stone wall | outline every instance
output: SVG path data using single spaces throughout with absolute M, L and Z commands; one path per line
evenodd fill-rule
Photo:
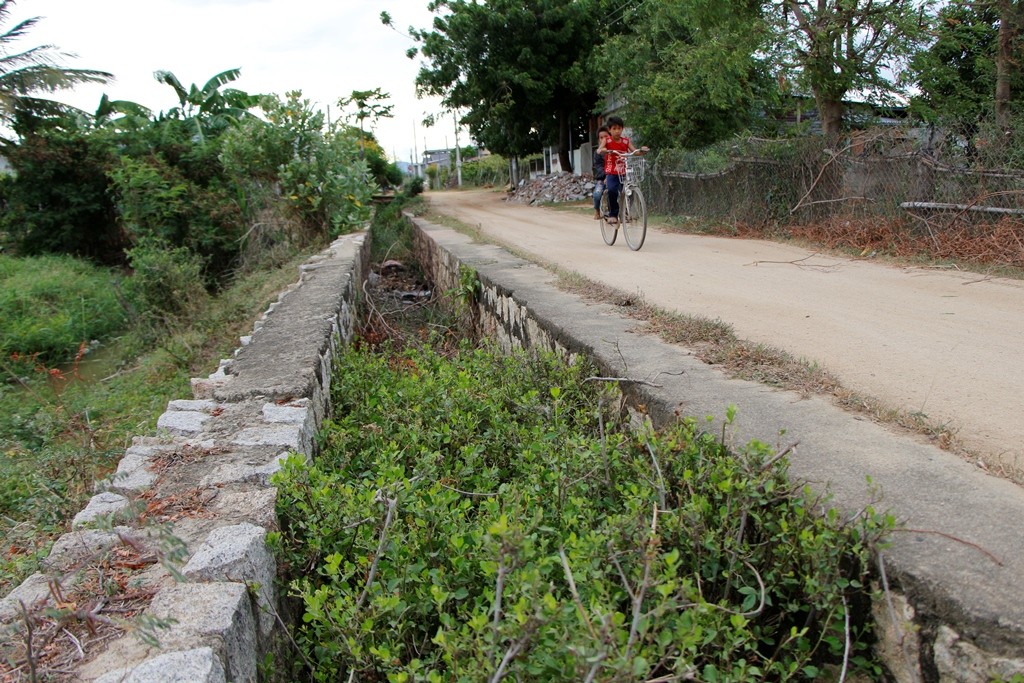
M 275 559 L 266 544 L 267 534 L 277 529 L 276 492 L 268 480 L 290 453 L 309 459 L 314 456 L 314 436 L 329 407 L 332 356 L 354 336 L 355 308 L 367 270 L 368 246 L 364 233 L 341 238 L 301 267 L 299 279 L 272 304 L 231 359 L 224 360 L 211 376 L 191 380 L 193 398 L 171 401 L 152 435 L 135 437 L 112 477 L 99 485 L 97 494 L 72 522 L 72 531 L 58 539 L 43 568 L 0 601 L 4 639 L 24 639 L 25 616 L 53 606 L 83 605 L 98 628 L 96 641 L 77 642 L 81 654 L 70 659 L 71 678 L 106 683 L 176 681 L 195 683 L 266 680 L 258 667 L 267 653 L 281 650 L 284 640 Z M 128 631 L 113 627 L 121 614 L 104 612 L 106 606 L 126 595 L 133 626 Z M 114 582 L 110 568 L 135 569 Z
M 915 532 L 894 534 L 891 547 L 879 556 L 888 590 L 880 584 L 873 614 L 880 641 L 876 650 L 891 679 L 900 683 L 939 682 L 987 683 L 1024 674 L 1024 587 L 1015 558 L 1021 553 L 1020 529 L 1014 520 L 1024 519 L 1020 491 L 1007 481 L 983 476 L 943 451 L 860 419 L 820 400 L 775 391 L 758 384 L 735 380 L 693 358 L 688 350 L 637 332 L 638 324 L 610 305 L 587 303 L 556 288 L 551 274 L 492 245 L 473 243 L 464 235 L 410 216 L 415 226 L 418 257 L 439 293 L 458 285 L 463 269 L 475 270 L 481 285 L 477 315 L 480 329 L 504 348 L 543 349 L 560 353 L 570 359 L 579 354 L 590 358 L 606 376 L 618 378 L 634 409 L 659 426 L 682 416 L 708 417 L 708 430 L 742 443 L 754 438 L 773 444 L 783 434 L 792 447 L 790 473 L 824 492 L 826 481 L 834 505 L 846 514 L 860 514 L 868 504 L 882 510 L 888 507 L 903 524 L 910 520 Z M 880 502 L 864 481 L 869 474 L 882 489 L 891 471 L 910 491 L 888 489 Z M 739 406 L 738 422 L 726 426 L 721 418 L 727 405 Z M 921 470 L 913 474 L 897 466 L 903 457 Z

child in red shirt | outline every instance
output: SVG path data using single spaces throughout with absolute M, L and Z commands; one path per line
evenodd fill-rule
M 605 155 L 605 189 L 609 197 L 609 223 L 616 223 L 619 210 L 618 196 L 622 186 L 621 175 L 625 173 L 625 160 L 615 152 L 627 153 L 637 151 L 628 137 L 623 137 L 624 122 L 620 117 L 612 116 L 607 119 L 609 137 L 603 139 L 596 153 Z M 639 149 L 641 154 L 649 150 L 646 146 Z

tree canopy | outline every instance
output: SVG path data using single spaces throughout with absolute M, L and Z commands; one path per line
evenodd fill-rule
M 756 7 L 742 4 L 712 3 L 703 7 L 694 2 L 643 3 L 634 11 L 619 11 L 609 16 L 607 29 L 611 36 L 599 53 L 598 62 L 602 70 L 610 74 L 607 84 L 620 84 L 626 107 L 627 122 L 642 134 L 643 143 L 658 148 L 673 146 L 696 147 L 710 144 L 748 126 L 752 118 L 774 91 L 764 60 L 755 56 L 763 40 L 763 28 Z
M 764 48 L 770 54 L 781 83 L 791 81 L 797 88 L 814 95 L 825 136 L 840 133 L 844 113 L 843 100 L 851 94 L 880 100 L 903 91 L 898 78 L 909 59 L 928 39 L 929 15 L 935 0 L 761 0 L 759 4 L 769 32 Z
M 411 36 L 419 43 L 418 51 L 425 59 L 416 81 L 419 93 L 439 96 L 447 109 L 463 113 L 460 122 L 468 127 L 474 139 L 498 154 L 517 155 L 539 152 L 543 145 L 557 143 L 562 167 L 568 169 L 573 121 L 589 117 L 598 99 L 598 82 L 590 62 L 598 33 L 598 0 L 491 0 L 485 4 L 466 0 L 436 0 L 428 6 L 436 15 L 431 29 L 410 29 Z

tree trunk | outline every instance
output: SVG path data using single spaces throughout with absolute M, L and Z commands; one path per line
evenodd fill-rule
M 570 156 L 570 150 L 571 140 L 569 122 L 569 112 L 561 108 L 558 114 L 559 122 L 559 134 L 558 157 L 560 165 L 562 171 L 573 172 Z
M 996 65 L 995 111 L 997 123 L 1000 127 L 1005 128 L 1009 125 L 1011 97 L 1012 96 L 1010 83 L 1013 66 L 1013 41 L 1017 28 L 1014 15 L 1015 11 L 1013 0 L 999 0 L 1000 26 L 998 36 L 998 45 Z
M 827 140 L 831 141 L 839 137 L 842 129 L 842 125 L 844 109 L 842 102 L 822 96 L 818 98 L 819 120 L 820 118 L 822 129 L 822 133 Z

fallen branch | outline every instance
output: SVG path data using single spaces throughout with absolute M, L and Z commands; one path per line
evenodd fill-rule
M 585 379 L 584 381 L 600 381 L 619 382 L 640 384 L 657 388 L 660 388 L 664 385 L 655 384 L 646 380 L 636 379 L 625 377 L 603 377 L 593 376 Z
M 819 255 L 817 251 L 805 257 L 788 261 L 762 260 L 757 260 L 745 265 L 757 266 L 761 264 L 774 264 L 795 265 L 804 268 L 812 268 L 820 270 L 829 270 L 837 268 L 840 264 L 821 264 L 823 265 L 801 263 Z
M 981 546 L 977 544 L 970 542 L 947 533 L 935 530 L 904 528 L 896 528 L 891 531 L 901 532 L 930 534 L 937 535 L 973 548 L 985 555 L 1000 567 L 1004 567 L 1004 563 L 993 554 Z
M 355 606 L 355 611 L 359 611 L 367 597 L 370 589 L 374 580 L 378 565 L 386 547 L 388 530 L 393 518 L 398 499 L 396 497 L 388 499 L 388 509 L 380 536 L 377 550 L 373 561 L 370 568 L 364 588 Z
M 588 630 L 593 638 L 597 639 L 597 635 L 581 601 L 567 557 L 563 547 L 559 547 L 559 554 L 570 590 L 578 610 L 586 625 Z M 601 659 L 607 656 L 602 652 Z M 588 675 L 588 679 L 593 678 Z
M 967 212 L 979 212 L 1000 214 L 1007 215 L 1024 215 L 1024 209 L 1020 209 L 988 206 L 973 204 L 960 204 L 928 202 L 904 202 L 899 205 L 901 209 L 920 209 L 957 211 L 961 214 Z

